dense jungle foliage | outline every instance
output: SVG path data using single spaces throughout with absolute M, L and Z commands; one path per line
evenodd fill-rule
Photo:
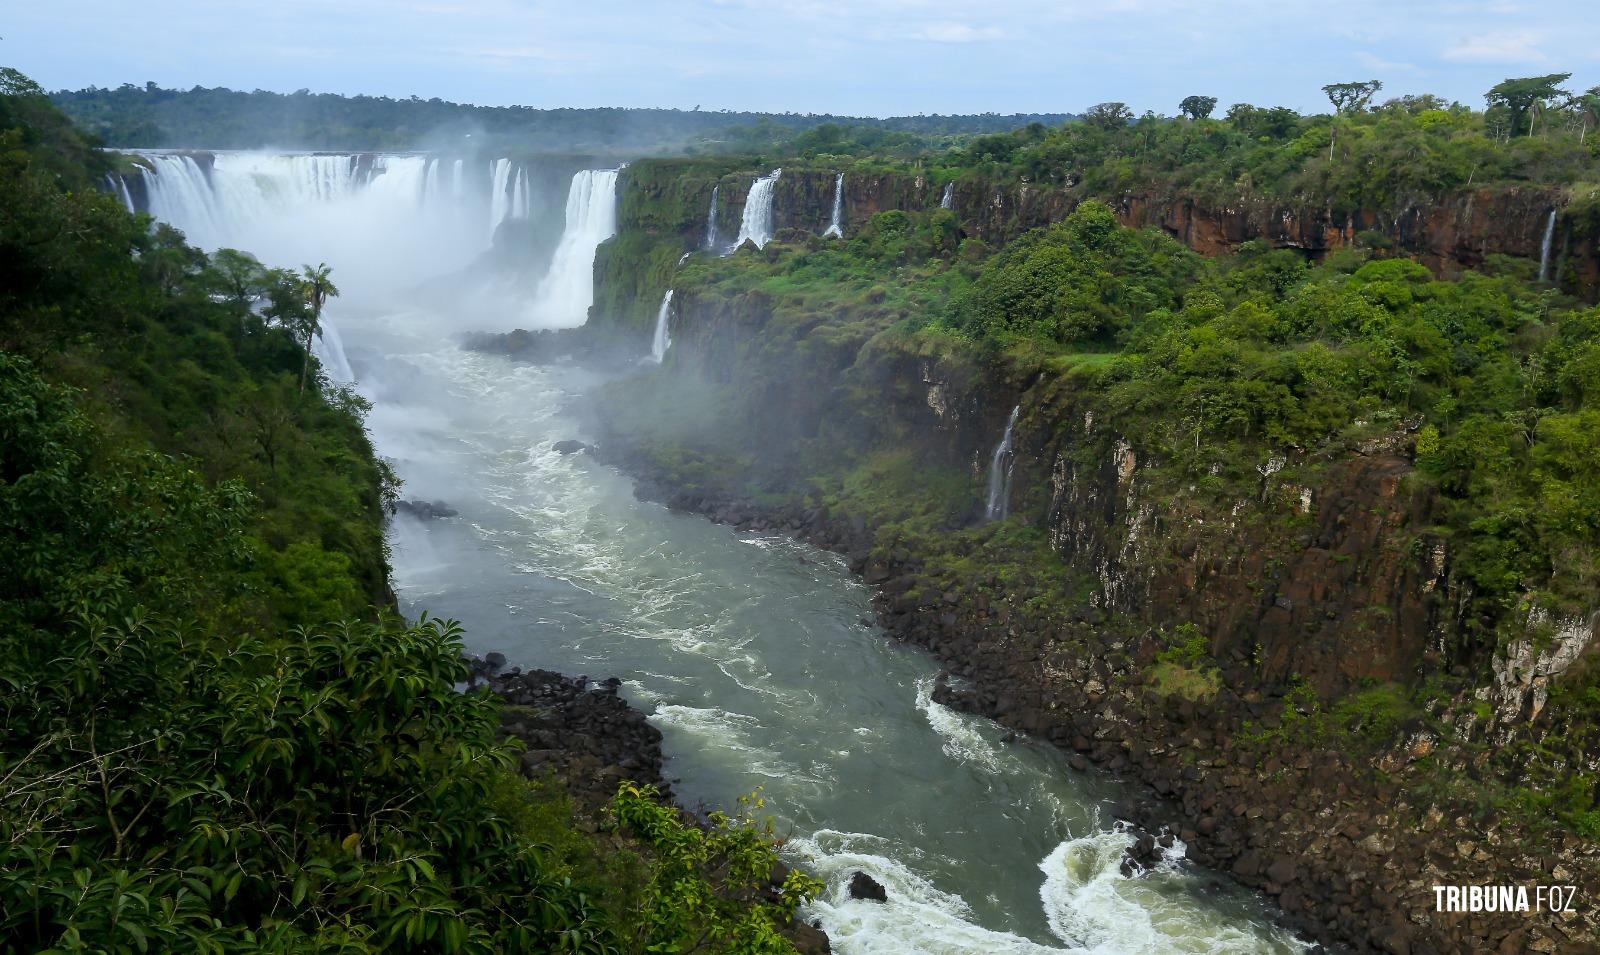
M 776 931 L 815 885 L 798 875 L 771 901 L 754 893 L 776 861 L 771 834 L 747 814 L 694 828 L 644 790 L 620 790 L 597 836 L 578 823 L 556 780 L 529 783 L 514 772 L 514 751 L 498 737 L 497 698 L 455 689 L 466 676 L 459 631 L 451 623 L 397 620 L 388 590 L 382 522 L 396 482 L 367 442 L 361 398 L 328 385 L 307 355 L 321 298 L 334 293 L 325 268 L 300 277 L 264 269 L 242 252 L 206 254 L 94 189 L 104 163 L 30 80 L 0 71 L 0 553 L 0 952 L 298 951 L 397 952 L 785 952 L 793 949 Z

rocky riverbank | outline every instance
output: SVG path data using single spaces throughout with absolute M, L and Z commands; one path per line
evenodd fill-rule
M 561 781 L 574 804 L 582 828 L 598 833 L 603 822 L 602 813 L 624 780 L 656 787 L 664 801 L 673 802 L 672 788 L 665 777 L 660 732 L 648 722 L 648 717 L 617 694 L 621 682 L 614 678 L 592 681 L 585 676 L 571 677 L 552 671 L 507 666 L 502 654 L 492 653 L 483 658 L 468 658 L 471 675 L 467 690 L 492 692 L 505 702 L 500 713 L 502 733 L 521 741 L 520 770 L 530 780 L 550 775 Z M 831 950 L 827 936 L 819 927 L 796 921 L 784 932 L 801 955 L 826 955 Z M 776 892 L 788 874 L 781 864 L 771 873 L 769 891 Z M 688 823 L 699 825 L 701 820 L 686 809 L 679 809 Z
M 1136 629 L 1085 602 L 1066 625 L 1030 613 L 1031 590 L 1014 586 L 998 599 L 981 579 L 953 579 L 910 546 L 884 547 L 865 524 L 835 519 L 822 508 L 765 505 L 678 489 L 650 458 L 610 442 L 599 456 L 636 476 L 638 496 L 750 531 L 789 534 L 849 556 L 850 567 L 874 587 L 877 620 L 893 637 L 928 648 L 961 683 L 941 680 L 934 699 L 1067 748 L 1079 770 L 1093 765 L 1148 786 L 1121 814 L 1154 834 L 1168 829 L 1187 844 L 1189 857 L 1275 899 L 1288 923 L 1325 945 L 1395 955 L 1466 952 L 1598 952 L 1593 911 L 1492 914 L 1436 913 L 1433 885 L 1581 883 L 1600 863 L 1596 848 L 1570 838 L 1559 854 L 1530 854 L 1519 832 L 1486 821 L 1439 788 L 1418 762 L 1440 743 L 1416 721 L 1379 748 L 1357 751 L 1307 737 L 1296 701 L 1257 691 L 1237 693 L 1224 685 L 1205 695 L 1176 692 L 1152 676 L 1164 645 L 1152 629 Z

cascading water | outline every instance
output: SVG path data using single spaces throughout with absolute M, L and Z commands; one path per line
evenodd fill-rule
M 1539 271 L 1539 282 L 1549 282 L 1553 243 L 1558 214 L 1557 208 L 1551 208 L 1548 218 L 1541 245 L 1541 255 Z
M 671 339 L 669 326 L 670 310 L 674 290 L 669 289 L 665 294 L 658 311 L 658 315 L 652 342 L 651 360 L 658 365 L 662 363 L 671 344 Z
M 953 182 L 947 184 L 944 189 L 940 203 L 940 208 L 948 210 L 953 209 Z
M 740 231 L 733 246 L 738 249 L 748 239 L 761 249 L 771 239 L 774 229 L 774 188 L 782 172 L 781 168 L 754 181 L 749 192 L 743 212 Z
M 511 209 L 510 178 L 512 171 L 511 159 L 501 158 L 493 161 L 491 168 L 489 231 L 491 239 L 504 219 L 509 215 Z
M 572 179 L 566 207 L 565 228 L 548 273 L 540 287 L 532 313 L 533 327 L 549 328 L 578 326 L 586 323 L 594 292 L 594 264 L 597 247 L 616 232 L 616 188 L 620 169 L 579 171 Z
M 107 174 L 107 180 L 108 190 L 111 194 L 120 198 L 126 210 L 130 213 L 136 212 L 135 204 L 125 181 L 122 177 L 115 174 Z
M 357 379 L 345 351 L 343 341 L 338 329 L 325 315 L 322 321 L 322 335 L 314 340 L 313 351 L 325 374 L 336 384 L 345 385 L 353 384 Z
M 836 237 L 842 237 L 843 203 L 844 173 L 837 174 L 830 223 L 823 236 Z
M 716 251 L 718 246 L 718 210 L 720 185 L 714 185 L 707 218 L 705 248 L 710 251 Z
M 987 520 L 1002 520 L 1008 515 L 1010 492 L 1015 460 L 1014 443 L 1014 428 L 1020 413 L 1020 404 L 1010 414 L 1002 439 L 993 453 L 988 480 L 986 515 Z

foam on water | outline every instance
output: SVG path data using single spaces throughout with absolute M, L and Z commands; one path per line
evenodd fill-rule
M 975 955 L 980 952 L 1001 955 L 1040 955 L 1063 950 L 1045 946 L 1008 932 L 987 929 L 973 923 L 973 910 L 960 896 L 942 890 L 901 860 L 916 861 L 923 851 L 879 836 L 823 829 L 808 837 L 790 839 L 784 855 L 824 880 L 825 892 L 801 911 L 805 919 L 819 918 L 827 928 L 833 949 L 843 955 L 901 955 L 910 951 L 935 955 Z M 849 898 L 848 883 L 855 872 L 864 872 L 885 888 L 887 903 Z

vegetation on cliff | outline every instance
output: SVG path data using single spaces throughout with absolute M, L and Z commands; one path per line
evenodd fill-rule
M 952 395 L 968 394 L 963 377 L 1018 391 L 1041 380 L 1060 380 L 1076 408 L 1107 421 L 1138 450 L 1145 481 L 1204 513 L 1259 496 L 1263 465 L 1293 455 L 1308 485 L 1339 449 L 1398 439 L 1416 459 L 1414 481 L 1430 487 L 1440 502 L 1430 534 L 1448 543 L 1476 661 L 1527 632 L 1532 608 L 1581 617 L 1599 602 L 1595 541 L 1600 539 L 1593 373 L 1599 313 L 1534 280 L 1529 262 L 1496 259 L 1492 273 L 1438 282 L 1424 267 L 1378 249 L 1351 249 L 1313 265 L 1298 253 L 1249 242 L 1235 256 L 1205 260 L 1159 232 L 1120 228 L 1108 208 L 1091 200 L 1062 221 L 991 254 L 946 210 L 881 213 L 844 241 L 792 234 L 761 251 L 692 259 L 673 277 L 685 323 L 673 332 L 686 348 L 660 375 L 617 384 L 610 403 L 617 428 L 678 487 L 754 501 L 795 500 L 874 528 L 884 554 L 907 548 L 925 558 L 947 591 L 990 580 L 993 600 L 1024 587 L 1039 616 L 1060 620 L 1087 595 L 1079 572 L 1062 562 L 1035 527 L 1017 526 L 1000 547 L 984 543 L 997 530 L 977 523 L 983 469 L 951 466 L 916 448 L 930 441 L 877 411 L 885 400 L 923 406 L 929 365 Z M 1368 746 L 1420 711 L 1409 692 L 1371 686 L 1328 708 L 1324 728 L 1355 727 Z M 1154 679 L 1187 696 L 1215 693 L 1217 674 L 1201 659 L 1161 659 Z M 1586 833 L 1596 805 L 1591 787 L 1563 788 L 1556 818 Z M 1487 675 L 1473 672 L 1464 684 L 1417 683 L 1421 699 L 1436 699 Z M 1012 524 L 1037 525 L 1048 502 L 1035 497 Z M 1582 698 L 1591 676 L 1573 673 L 1560 697 Z M 674 373 L 674 362 L 711 380 L 710 392 Z M 1416 667 L 1449 677 L 1440 660 Z M 751 413 L 752 402 L 784 413 Z
M 317 310 L 300 280 L 261 270 L 240 253 L 206 255 L 92 188 L 101 162 L 31 82 L 7 70 L 0 102 L 0 546 L 7 558 L 0 572 L 0 938 L 14 951 L 688 951 L 784 952 L 792 948 L 776 931 L 816 885 L 799 875 L 769 897 L 758 895 L 776 860 L 771 835 L 743 818 L 697 827 L 635 788 L 618 792 L 605 838 L 584 831 L 558 794 L 520 778 L 492 695 L 456 691 L 468 673 L 457 628 L 426 618 L 408 626 L 392 614 L 381 521 L 396 484 L 367 443 L 361 398 L 328 385 L 300 388 L 307 366 L 305 313 Z

